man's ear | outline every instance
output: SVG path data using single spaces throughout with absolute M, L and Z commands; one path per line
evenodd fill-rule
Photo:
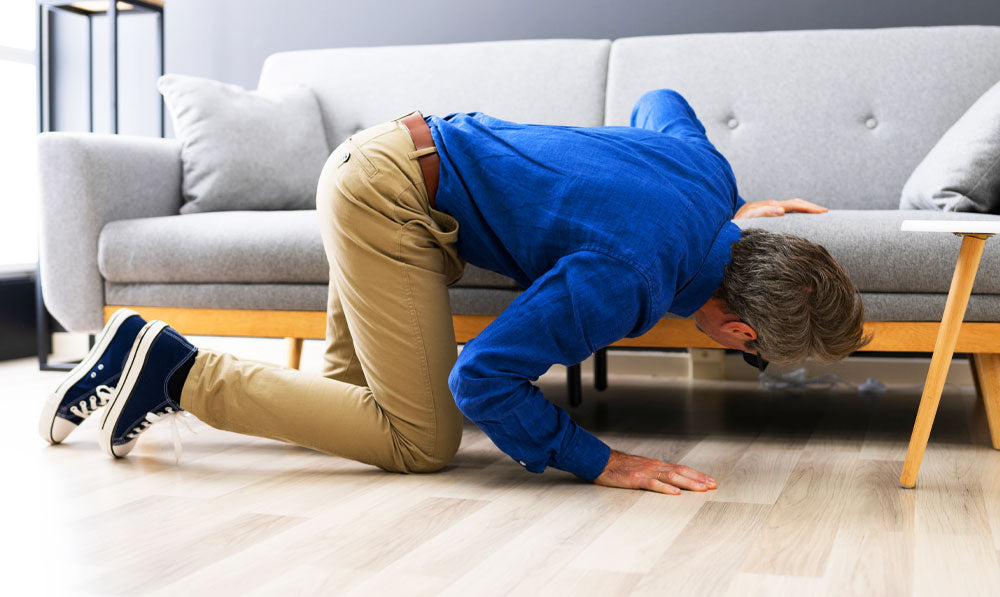
M 738 338 L 745 341 L 752 341 L 757 339 L 757 334 L 754 329 L 744 322 L 739 320 L 736 320 L 725 323 L 720 327 L 721 331 L 727 334 Z

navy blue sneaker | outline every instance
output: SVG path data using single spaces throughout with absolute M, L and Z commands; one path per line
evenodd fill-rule
M 197 349 L 163 321 L 151 321 L 141 329 L 123 367 L 122 375 L 103 415 L 99 433 L 99 443 L 106 453 L 115 457 L 123 457 L 131 451 L 140 435 L 162 417 L 181 412 L 179 397 L 173 398 L 168 394 L 168 385 L 172 376 L 197 353 Z
M 146 322 L 134 311 L 120 308 L 109 320 L 95 341 L 94 347 L 46 400 L 39 419 L 39 432 L 43 439 L 53 444 L 60 443 L 89 416 L 106 404 L 118 381 L 124 363 L 140 330 Z

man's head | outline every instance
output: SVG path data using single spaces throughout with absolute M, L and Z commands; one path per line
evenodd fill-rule
M 823 247 L 797 236 L 773 233 L 758 229 L 747 229 L 732 247 L 730 263 L 726 269 L 721 286 L 710 301 L 695 313 L 694 318 L 699 329 L 724 346 L 759 354 L 765 359 L 778 363 L 793 363 L 811 356 L 824 363 L 844 358 L 870 341 L 863 333 L 863 307 L 857 290 L 845 271 Z

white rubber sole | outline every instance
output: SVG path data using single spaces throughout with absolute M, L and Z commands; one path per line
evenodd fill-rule
M 98 336 L 92 349 L 80 363 L 72 369 L 64 380 L 46 400 L 39 419 L 39 433 L 43 439 L 52 444 L 60 443 L 77 426 L 68 420 L 55 416 L 68 389 L 84 378 L 107 348 L 122 323 L 131 316 L 138 315 L 135 311 L 128 309 L 121 309 L 114 313 Z
M 129 453 L 134 445 L 135 440 L 116 447 L 112 444 L 114 428 L 137 381 L 145 364 L 149 351 L 153 343 L 159 335 L 168 325 L 163 321 L 155 320 L 149 322 L 141 329 L 125 362 L 122 373 L 115 391 L 110 399 L 102 416 L 100 428 L 98 434 L 98 442 L 105 453 L 110 456 L 118 458 L 123 457 Z

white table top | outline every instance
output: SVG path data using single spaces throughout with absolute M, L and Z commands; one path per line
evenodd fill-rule
M 901 231 L 928 232 L 943 232 L 965 234 L 1000 234 L 1000 221 L 968 220 L 908 220 L 903 221 L 901 225 Z

